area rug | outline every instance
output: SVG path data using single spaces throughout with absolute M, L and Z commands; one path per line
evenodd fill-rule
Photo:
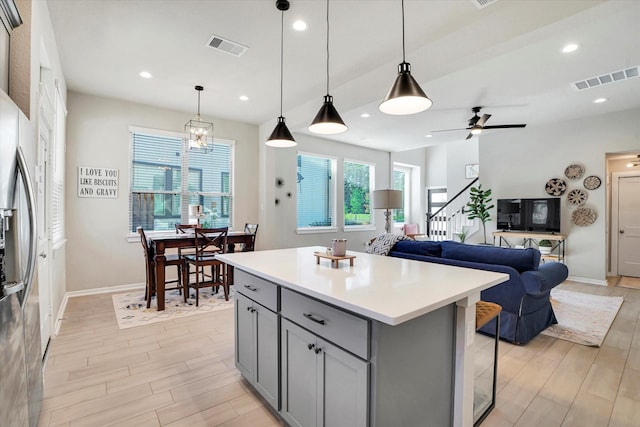
M 554 288 L 551 292 L 551 302 L 558 321 L 558 325 L 553 325 L 546 329 L 542 334 L 581 344 L 587 346 L 600 347 L 623 302 L 623 297 L 611 297 L 594 295 Z
M 223 292 L 212 294 L 210 289 L 201 289 L 199 295 L 199 307 L 195 306 L 195 296 L 189 298 L 187 304 L 183 302 L 183 297 L 177 290 L 167 291 L 165 295 L 165 311 L 157 311 L 157 305 L 154 297 L 152 301 L 151 308 L 147 309 L 143 291 L 135 291 L 127 293 L 113 295 L 112 298 L 117 320 L 120 329 L 124 329 L 161 322 L 214 311 L 233 308 L 234 304 L 234 290 L 230 289 L 229 301 L 225 301 Z
M 621 276 L 616 286 L 621 287 L 635 289 L 640 289 L 640 278 L 624 276 Z

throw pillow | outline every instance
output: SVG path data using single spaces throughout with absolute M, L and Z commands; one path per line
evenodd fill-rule
M 388 255 L 391 249 L 395 244 L 397 242 L 401 240 L 411 240 L 409 237 L 402 235 L 386 233 L 374 239 L 366 250 L 367 253 L 373 254 L 384 255 Z

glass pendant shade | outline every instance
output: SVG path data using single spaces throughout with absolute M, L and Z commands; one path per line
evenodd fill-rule
M 333 97 L 327 94 L 324 98 L 324 102 L 308 129 L 311 132 L 318 134 L 336 134 L 344 132 L 348 129 L 333 104 Z
M 383 101 L 379 106 L 381 112 L 392 115 L 408 115 L 418 113 L 426 110 L 432 105 L 432 101 L 427 96 L 416 81 L 411 75 L 410 68 L 410 64 L 406 62 L 401 62 L 398 67 L 398 76 Z
M 289 130 L 286 125 L 284 116 L 279 116 L 277 124 L 272 133 L 265 143 L 268 146 L 279 148 L 286 148 L 296 146 L 297 144 Z

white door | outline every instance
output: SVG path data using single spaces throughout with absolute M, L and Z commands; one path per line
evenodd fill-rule
M 51 273 L 51 266 L 50 259 L 51 251 L 49 225 L 49 193 L 47 184 L 50 180 L 49 151 L 54 120 L 53 106 L 48 92 L 44 88 L 41 84 L 40 95 L 38 154 L 37 197 L 38 263 L 38 276 L 40 307 L 41 345 L 42 355 L 44 355 L 51 337 L 54 325 L 52 304 Z
M 640 177 L 620 177 L 618 183 L 618 264 L 618 275 L 625 276 L 640 277 Z

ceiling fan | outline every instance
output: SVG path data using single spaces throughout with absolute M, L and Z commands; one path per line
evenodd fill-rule
M 438 130 L 431 132 L 442 132 L 458 130 L 469 130 L 470 132 L 465 139 L 470 139 L 474 135 L 480 134 L 484 129 L 494 129 L 517 128 L 524 128 L 527 124 L 517 124 L 497 125 L 493 125 L 485 126 L 486 121 L 492 116 L 489 114 L 484 114 L 481 116 L 478 115 L 482 107 L 480 106 L 472 107 L 472 111 L 475 115 L 469 119 L 468 126 L 467 128 L 456 129 Z

